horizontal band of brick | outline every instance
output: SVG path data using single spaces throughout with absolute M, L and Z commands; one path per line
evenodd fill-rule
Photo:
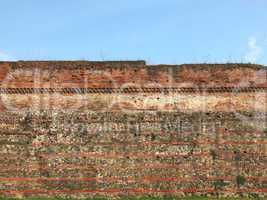
M 211 188 L 202 189 L 196 188 L 185 189 L 173 190 L 164 190 L 152 189 L 139 188 L 135 189 L 105 189 L 85 190 L 79 190 L 75 189 L 69 190 L 71 189 L 61 190 L 46 190 L 42 189 L 22 190 L 0 190 L 0 194 L 20 193 L 29 194 L 64 194 L 83 193 L 116 193 L 136 193 L 140 194 L 153 193 L 163 193 L 168 194 L 181 193 L 211 193 L 218 192 L 218 190 Z M 236 189 L 220 190 L 220 192 L 251 192 L 266 193 L 267 189 L 265 188 L 261 189 L 257 189 L 251 188 L 253 189 Z
M 111 147 L 116 146 L 142 146 L 151 145 L 155 146 L 160 145 L 166 145 L 170 146 L 173 145 L 177 146 L 182 145 L 190 145 L 194 144 L 203 145 L 215 145 L 213 144 L 220 145 L 261 145 L 267 144 L 267 141 L 224 141 L 220 142 L 210 141 L 200 141 L 194 140 L 196 141 L 185 142 L 187 141 L 171 142 L 133 142 L 135 143 L 128 142 L 110 143 L 106 142 L 90 143 L 90 145 L 95 146 L 107 146 Z M 63 143 L 43 142 L 39 142 L 37 143 L 33 143 L 32 146 L 37 147 L 49 146 L 64 145 L 70 145 L 79 146 L 83 145 L 84 146 L 89 144 L 87 143 L 73 143 L 69 142 Z M 8 143 L 8 145 L 12 144 L 13 143 Z
M 0 178 L 0 182 L 30 182 L 51 181 L 64 181 L 83 182 L 95 181 L 104 182 L 149 182 L 190 182 L 199 180 L 200 181 L 215 181 L 217 180 L 232 181 L 236 179 L 236 177 L 230 176 L 207 177 L 193 177 L 189 178 L 179 177 L 163 177 L 153 176 L 151 177 L 136 178 L 130 177 L 106 177 L 100 178 L 90 177 L 76 178 L 78 177 L 73 178 L 69 177 L 22 177 L 16 177 Z M 244 178 L 248 181 L 252 181 L 256 180 L 260 182 L 261 181 L 266 181 L 267 177 L 252 176 L 250 177 L 246 177 Z
M 175 142 L 140 142 L 134 143 L 128 142 L 110 143 L 106 142 L 88 143 L 79 143 L 71 142 L 59 143 L 41 142 L 29 144 L 28 142 L 29 147 L 33 147 L 38 148 L 46 147 L 65 146 L 84 146 L 88 145 L 91 146 L 114 147 L 133 146 L 137 146 L 141 147 L 148 146 L 182 146 L 203 145 L 213 145 L 222 146 L 226 145 L 237 146 L 243 145 L 241 146 L 256 145 L 267 145 L 267 141 L 224 141 L 220 142 L 212 141 L 199 141 L 195 141 L 185 142 L 181 141 Z M 0 140 L 1 146 L 10 145 L 24 146 L 26 142 L 12 142 L 5 140 Z
M 71 94 L 75 94 L 98 93 L 225 93 L 223 92 L 231 93 L 235 93 L 258 92 L 267 92 L 267 87 L 207 87 L 209 88 L 201 87 L 183 87 L 153 88 L 136 88 L 132 87 L 130 88 L 0 88 L 0 94 L 39 94 L 54 93 Z
M 29 172 L 43 170 L 86 170 L 90 169 L 90 166 L 79 164 L 63 164 L 55 166 L 45 166 L 37 164 L 38 165 L 32 165 L 20 166 L 20 167 L 13 165 L 0 165 L 0 172 L 3 173 L 9 172 L 8 173 L 20 171 L 21 172 L 25 172 L 25 171 Z M 170 164 L 160 164 L 156 163 L 144 164 L 140 164 L 139 166 L 135 166 L 127 167 L 127 169 L 134 170 L 140 170 L 161 169 L 174 169 L 176 170 L 185 167 L 183 164 L 187 164 L 183 162 L 184 163 Z M 261 171 L 266 169 L 266 166 L 263 164 L 259 165 L 250 164 L 246 164 L 246 167 L 251 168 L 252 166 L 254 170 L 261 170 Z M 199 170 L 206 171 L 211 169 L 211 167 L 207 166 L 200 165 L 196 167 Z M 94 164 L 94 169 L 102 170 L 106 170 L 104 166 L 100 164 Z M 224 166 L 224 170 L 230 170 L 233 168 L 230 166 Z

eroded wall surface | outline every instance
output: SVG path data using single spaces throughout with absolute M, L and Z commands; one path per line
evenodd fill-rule
M 114 197 L 134 195 L 175 196 L 198 195 L 203 194 L 213 196 L 223 195 L 266 196 L 267 190 L 266 152 L 267 144 L 266 114 L 267 92 L 266 68 L 260 65 L 238 64 L 213 65 L 209 64 L 187 65 L 168 65 L 148 66 L 143 61 L 109 62 L 87 62 L 83 61 L 67 62 L 20 62 L 0 62 L 1 99 L 0 104 L 0 160 L 0 192 L 2 196 L 22 197 L 27 196 L 66 196 L 81 197 L 104 196 Z

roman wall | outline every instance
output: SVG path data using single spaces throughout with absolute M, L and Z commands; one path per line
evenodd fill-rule
M 217 64 L 165 65 L 151 66 L 142 61 L 95 62 L 77 61 L 70 62 L 64 61 L 0 62 L 0 144 L 0 196 L 17 197 L 41 196 L 82 197 L 105 196 L 112 197 L 129 196 L 186 196 L 195 195 L 220 196 L 245 196 L 264 197 L 267 192 L 267 174 L 266 165 L 267 161 L 266 96 L 267 91 L 266 68 L 260 65 L 240 64 Z

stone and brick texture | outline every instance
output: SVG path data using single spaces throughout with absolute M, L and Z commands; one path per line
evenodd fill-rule
M 0 173 L 0 195 L 8 197 L 33 197 L 40 196 L 83 197 L 104 196 L 109 197 L 132 196 L 188 196 L 192 195 L 233 196 L 237 195 L 259 197 L 267 196 L 267 130 L 266 126 L 267 118 L 267 70 L 264 66 L 248 64 L 198 64 L 176 65 L 148 65 L 143 61 L 123 61 L 101 62 L 77 61 L 19 61 L 0 63 Z

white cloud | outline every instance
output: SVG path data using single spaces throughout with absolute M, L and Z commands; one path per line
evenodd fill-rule
M 13 57 L 5 52 L 0 50 L 0 61 L 12 61 L 15 59 Z
M 259 46 L 258 47 L 257 40 L 255 37 L 250 37 L 248 40 L 248 46 L 249 50 L 245 56 L 245 60 L 248 62 L 255 63 L 263 53 L 263 49 Z

